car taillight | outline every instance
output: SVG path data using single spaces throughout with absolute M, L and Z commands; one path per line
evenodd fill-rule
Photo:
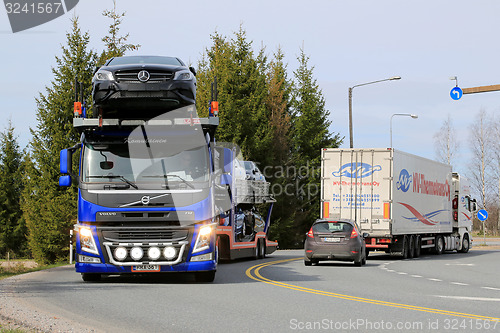
M 312 226 L 311 228 L 307 234 L 308 237 L 313 238 L 314 238 Z
M 358 234 L 356 230 L 356 228 L 352 228 L 354 229 L 352 230 L 350 238 L 353 239 L 351 238 L 355 238 L 359 235 Z

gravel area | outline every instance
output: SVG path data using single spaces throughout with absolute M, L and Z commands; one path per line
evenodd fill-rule
M 40 309 L 33 307 L 16 292 L 16 288 L 17 284 L 22 282 L 25 277 L 36 273 L 27 273 L 20 275 L 11 277 L 0 281 L 0 329 L 19 329 L 28 332 L 103 332 L 89 327 L 88 327 L 79 322 L 73 321 L 67 318 L 58 318 Z

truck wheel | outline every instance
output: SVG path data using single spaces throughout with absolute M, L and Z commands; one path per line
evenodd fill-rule
M 435 252 L 438 256 L 439 255 L 443 254 L 445 246 L 444 244 L 444 240 L 442 236 L 437 236 L 435 240 Z
M 81 276 L 82 276 L 82 280 L 86 282 L 96 282 L 101 280 L 101 274 L 93 273 L 82 273 Z
M 470 246 L 469 238 L 467 234 L 465 234 L 462 241 L 462 247 L 460 251 L 461 253 L 465 253 L 469 252 Z
M 304 265 L 307 266 L 312 266 L 312 261 L 305 259 L 304 260 Z
M 415 245 L 414 254 L 414 258 L 416 258 L 420 257 L 421 251 L 421 238 L 418 234 L 415 238 L 415 240 L 414 247 Z
M 414 259 L 414 247 L 415 239 L 414 235 L 409 235 L 408 238 L 408 258 L 412 259 L 413 257 Z
M 215 271 L 211 271 L 201 272 L 195 273 L 195 278 L 196 282 L 213 282 L 214 280 L 216 271 L 214 270 Z

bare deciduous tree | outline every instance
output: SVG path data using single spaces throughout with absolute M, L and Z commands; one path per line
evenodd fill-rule
M 494 162 L 494 144 L 495 142 L 493 132 L 493 122 L 491 118 L 483 108 L 476 115 L 475 120 L 470 129 L 469 143 L 471 149 L 472 157 L 469 163 L 469 176 L 473 190 L 477 191 L 479 195 L 479 205 L 484 208 L 495 206 L 494 204 L 494 180 L 494 171 L 496 166 Z
M 457 158 L 459 152 L 460 144 L 455 133 L 455 129 L 453 125 L 453 120 L 449 114 L 447 118 L 443 123 L 439 131 L 434 134 L 435 148 L 436 156 L 436 160 L 453 166 L 454 162 Z

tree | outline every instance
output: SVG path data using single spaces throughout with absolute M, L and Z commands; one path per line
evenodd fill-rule
M 112 21 L 109 27 L 108 35 L 102 38 L 102 40 L 105 44 L 105 50 L 101 54 L 98 61 L 97 65 L 102 66 L 107 59 L 114 57 L 119 57 L 125 55 L 126 52 L 136 50 L 142 45 L 138 44 L 127 44 L 129 33 L 124 36 L 119 36 L 120 25 L 124 16 L 125 16 L 126 12 L 119 14 L 116 11 L 116 0 L 113 0 L 113 9 L 103 11 L 102 15 L 111 19 Z
M 292 108 L 293 112 L 292 125 L 292 153 L 297 172 L 296 183 L 296 214 L 294 218 L 296 237 L 302 237 L 315 219 L 319 217 L 320 205 L 319 191 L 320 187 L 321 148 L 336 148 L 343 142 L 338 134 L 333 135 L 329 129 L 331 122 L 329 118 L 330 112 L 326 109 L 323 94 L 313 74 L 314 67 L 309 67 L 309 58 L 301 47 L 298 58 L 299 67 L 294 73 L 295 83 L 293 89 Z
M 72 23 L 72 31 L 67 34 L 67 45 L 62 47 L 62 56 L 56 56 L 56 67 L 52 69 L 54 78 L 44 94 L 40 93 L 37 99 L 37 119 L 38 123 L 36 129 L 31 129 L 32 138 L 29 144 L 30 150 L 29 154 L 30 160 L 26 167 L 22 200 L 22 210 L 28 229 L 29 246 L 36 261 L 40 263 L 51 263 L 67 257 L 69 231 L 76 221 L 76 207 L 77 189 L 73 187 L 66 189 L 62 189 L 58 186 L 59 170 L 59 150 L 72 146 L 79 141 L 79 135 L 72 126 L 75 77 L 83 84 L 85 97 L 89 97 L 91 92 L 91 81 L 97 58 L 96 52 L 86 50 L 90 40 L 88 33 L 82 33 L 78 24 L 78 18 L 73 18 Z M 75 173 L 77 163 L 73 163 Z
M 455 160 L 458 154 L 460 144 L 455 133 L 455 129 L 453 125 L 453 120 L 449 114 L 447 118 L 443 123 L 443 124 L 438 132 L 434 134 L 435 145 L 436 159 L 439 161 L 453 166 Z
M 9 124 L 4 133 L 0 133 L 0 256 L 3 257 L 8 252 L 21 256 L 25 255 L 27 249 L 26 230 L 26 226 L 22 217 L 20 206 L 22 188 L 23 158 L 23 152 L 21 151 L 14 133 L 14 127 L 9 119 Z
M 478 113 L 473 124 L 470 129 L 470 139 L 469 139 L 472 156 L 469 166 L 471 184 L 473 188 L 479 195 L 479 205 L 483 208 L 493 205 L 492 192 L 493 192 L 491 179 L 492 175 L 494 157 L 492 147 L 495 145 L 491 133 L 493 133 L 491 126 L 492 122 L 490 117 L 485 110 L 481 109 Z

